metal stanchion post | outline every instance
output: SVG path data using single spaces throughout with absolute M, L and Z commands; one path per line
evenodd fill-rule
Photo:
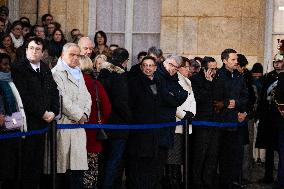
M 188 179 L 189 181 L 188 175 L 189 177 L 188 167 L 189 153 L 189 149 L 188 145 L 189 141 L 189 127 L 188 122 L 189 121 L 185 120 L 184 131 L 184 160 L 183 173 L 184 189 L 188 189 L 189 183 Z
M 52 185 L 52 189 L 56 189 L 56 182 L 57 164 L 57 121 L 55 120 L 53 120 L 51 126 L 51 130 L 50 130 L 51 135 L 50 139 L 51 151 L 50 159 L 51 163 L 51 169 Z

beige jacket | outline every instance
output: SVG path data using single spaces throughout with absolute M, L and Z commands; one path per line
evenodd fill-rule
M 53 77 L 58 86 L 59 91 L 61 92 L 63 101 L 62 110 L 62 116 L 58 123 L 59 124 L 68 124 L 77 123 L 85 113 L 89 116 L 90 115 L 92 100 L 91 102 L 91 97 L 86 87 L 82 73 L 81 75 L 79 84 L 76 80 L 64 66 L 61 57 L 57 63 L 57 64 L 52 70 Z M 57 173 L 65 173 L 67 169 L 74 170 L 87 170 L 88 168 L 87 158 L 86 141 L 86 134 L 84 129 L 59 129 L 57 135 Z

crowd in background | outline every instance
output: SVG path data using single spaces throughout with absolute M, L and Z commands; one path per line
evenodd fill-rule
M 57 188 L 69 188 L 118 189 L 122 188 L 135 189 L 182 189 L 184 178 L 181 167 L 184 163 L 184 134 L 190 134 L 189 144 L 189 173 L 190 189 L 230 189 L 242 187 L 250 182 L 253 165 L 258 162 L 265 162 L 265 174 L 261 182 L 270 183 L 276 181 L 273 174 L 275 150 L 279 153 L 279 163 L 277 180 L 280 188 L 284 186 L 284 141 L 283 128 L 284 124 L 283 97 L 284 58 L 282 48 L 273 60 L 273 71 L 265 74 L 261 63 L 255 63 L 250 71 L 246 67 L 249 62 L 245 56 L 230 48 L 224 50 L 220 55 L 223 65 L 218 69 L 216 59 L 210 56 L 189 58 L 173 54 L 165 57 L 162 50 L 154 46 L 141 52 L 136 56 L 139 63 L 126 70 L 129 63 L 129 53 L 126 49 L 115 44 L 107 45 L 107 34 L 102 31 L 96 32 L 93 40 L 85 36 L 76 28 L 70 31 L 71 39 L 67 40 L 60 24 L 56 22 L 51 14 L 43 15 L 40 24 L 32 25 L 27 17 L 23 17 L 10 24 L 8 7 L 0 6 L 0 134 L 10 134 L 35 130 L 51 127 L 51 122 L 56 120 L 58 124 L 156 124 L 186 120 L 190 125 L 190 133 L 185 133 L 182 125 L 152 129 L 135 130 L 117 129 L 61 129 L 57 131 Z M 24 189 L 51 188 L 50 169 L 50 146 L 48 133 L 7 139 L 0 139 L 0 189 Z M 258 149 L 266 149 L 264 160 Z M 221 124 L 221 127 L 209 126 L 211 122 Z M 191 125 L 192 121 L 200 123 Z

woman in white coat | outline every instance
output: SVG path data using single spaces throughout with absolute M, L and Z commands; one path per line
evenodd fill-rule
M 184 150 L 183 135 L 183 126 L 180 125 L 176 127 L 174 139 L 174 144 L 173 148 L 169 150 L 168 161 L 166 168 L 166 172 L 167 182 L 166 184 L 169 189 L 177 189 L 181 188 L 181 166 L 183 163 L 183 154 Z M 186 100 L 182 105 L 177 108 L 176 115 L 176 120 L 179 121 L 188 117 L 193 117 L 196 112 L 196 103 L 190 80 L 188 79 L 189 73 L 189 67 L 190 67 L 188 58 L 182 57 L 183 59 L 182 63 L 177 73 L 178 74 L 179 84 L 188 92 L 188 96 Z M 189 127 L 190 134 L 192 130 L 192 124 Z
M 52 70 L 53 76 L 58 86 L 59 91 L 62 93 L 63 100 L 62 109 L 62 114 L 61 118 L 58 122 L 58 124 L 83 124 L 88 121 L 88 118 L 90 114 L 92 101 L 91 102 L 91 97 L 86 87 L 83 76 L 79 67 L 79 62 L 80 50 L 78 45 L 73 43 L 68 43 L 63 46 L 62 54 L 58 61 L 56 66 Z M 86 143 L 86 136 L 85 129 L 81 128 L 76 129 L 59 129 L 57 135 L 57 173 L 68 173 L 62 176 L 67 178 L 71 188 L 82 188 L 83 170 L 88 170 Z

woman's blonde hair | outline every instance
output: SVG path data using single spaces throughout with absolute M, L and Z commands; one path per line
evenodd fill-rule
M 101 68 L 97 68 L 96 63 L 99 58 L 100 58 L 106 62 L 107 60 L 107 56 L 103 54 L 98 54 L 100 55 L 97 55 L 93 61 L 93 65 L 96 69 L 100 69 Z
M 93 64 L 91 59 L 87 56 L 82 55 L 81 57 L 80 55 L 79 61 L 80 65 L 79 66 L 82 72 L 85 73 L 92 73 L 94 68 L 93 69 Z

